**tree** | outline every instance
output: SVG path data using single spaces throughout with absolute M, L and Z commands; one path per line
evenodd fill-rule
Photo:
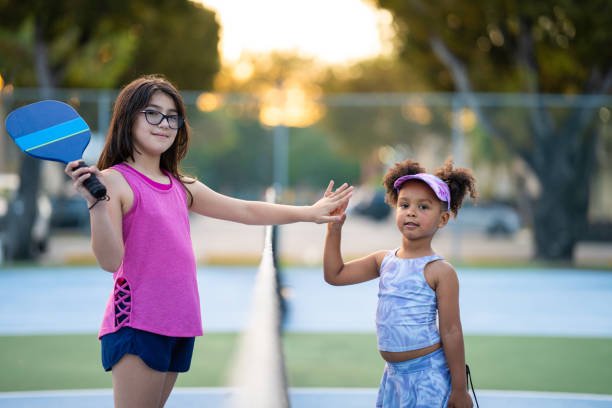
M 376 0 L 377 4 L 393 14 L 400 44 L 400 57 L 411 64 L 438 90 L 455 90 L 465 95 L 481 124 L 490 137 L 498 139 L 513 154 L 521 158 L 531 170 L 539 182 L 541 193 L 531 201 L 534 217 L 536 257 L 548 260 L 571 261 L 576 243 L 586 227 L 591 183 L 596 161 L 595 153 L 600 129 L 596 122 L 597 107 L 587 104 L 574 108 L 568 115 L 559 115 L 546 107 L 541 93 L 590 94 L 604 94 L 612 91 L 612 50 L 609 46 L 610 31 L 612 26 L 612 3 L 605 1 L 548 0 L 533 2 L 439 0 L 435 2 L 420 0 Z M 492 114 L 481 108 L 473 96 L 474 92 L 504 92 L 517 90 L 533 94 L 536 102 L 528 110 L 526 124 L 528 137 L 512 131 L 493 120 Z
M 60 86 L 113 87 L 141 73 L 169 73 L 169 77 L 181 85 L 205 87 L 212 85 L 212 78 L 218 69 L 218 55 L 217 48 L 219 27 L 212 12 L 188 0 L 137 0 L 128 2 L 116 0 L 89 2 L 74 0 L 47 1 L 43 0 L 16 1 L 0 0 L 0 49 L 6 50 L 6 57 L 0 56 L 0 69 L 6 82 L 19 86 L 39 86 L 43 98 L 51 97 L 53 88 Z M 20 185 L 16 196 L 9 206 L 7 232 L 11 238 L 7 244 L 7 259 L 32 259 L 36 254 L 31 244 L 32 225 L 36 217 L 36 201 L 40 180 L 40 162 L 25 155 L 20 168 Z M 140 55 L 137 50 L 151 53 L 144 69 L 135 58 Z M 189 66 L 189 74 L 183 78 L 177 68 L 187 70 Z
M 141 1 L 140 12 L 135 11 L 138 19 L 129 26 L 131 31 L 138 39 L 138 44 L 134 51 L 131 62 L 117 83 L 124 84 L 143 74 L 158 73 L 165 75 L 180 89 L 211 90 L 215 76 L 220 69 L 220 62 L 218 48 L 220 27 L 214 12 L 190 0 L 168 0 L 160 1 L 149 0 Z
M 274 144 L 273 127 L 265 113 L 277 107 L 281 87 L 288 94 L 304 96 L 303 106 L 295 111 L 306 114 L 300 115 L 305 124 L 299 124 L 293 117 L 288 144 L 288 185 L 294 188 L 318 189 L 334 174 L 352 178 L 357 170 L 358 161 L 348 155 L 339 155 L 332 142 L 333 136 L 313 124 L 321 117 L 316 100 L 321 90 L 315 85 L 319 80 L 323 68 L 313 59 L 305 58 L 290 52 L 273 52 L 269 54 L 243 54 L 239 60 L 231 64 L 225 64 L 215 82 L 215 89 L 224 93 L 217 95 L 219 105 L 214 112 L 194 112 L 189 115 L 191 124 L 198 137 L 193 140 L 191 149 L 185 163 L 198 170 L 207 185 L 217 190 L 251 199 L 259 196 L 262 187 L 270 186 L 274 181 Z
M 450 132 L 448 132 L 448 105 L 428 106 L 426 101 L 417 94 L 432 90 L 431 85 L 421 79 L 422 75 L 410 65 L 392 56 L 381 56 L 371 59 L 363 60 L 348 66 L 336 66 L 328 68 L 320 81 L 321 87 L 325 90 L 326 114 L 322 121 L 323 126 L 329 129 L 335 143 L 339 145 L 343 151 L 359 159 L 361 163 L 361 183 L 376 185 L 381 188 L 380 180 L 381 174 L 392 161 L 401 154 L 422 150 L 424 143 L 431 147 L 432 136 L 443 145 L 450 145 Z M 408 97 L 407 92 L 415 93 Z

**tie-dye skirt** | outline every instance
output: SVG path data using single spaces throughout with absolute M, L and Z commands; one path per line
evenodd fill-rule
M 442 348 L 429 354 L 409 361 L 394 363 L 387 362 L 378 392 L 377 407 L 390 408 L 442 408 L 447 406 L 451 389 L 450 374 L 446 359 Z

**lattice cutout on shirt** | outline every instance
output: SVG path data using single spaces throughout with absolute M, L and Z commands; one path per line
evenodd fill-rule
M 114 292 L 115 327 L 119 328 L 125 326 L 130 323 L 131 311 L 131 290 L 126 278 L 118 278 L 115 283 Z

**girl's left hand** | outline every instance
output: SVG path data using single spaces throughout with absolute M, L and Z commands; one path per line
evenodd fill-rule
M 351 185 L 350 188 L 346 182 L 334 191 L 333 190 L 334 181 L 330 181 L 323 198 L 312 205 L 313 213 L 313 222 L 320 223 L 337 222 L 341 220 L 350 198 L 352 194 L 353 188 Z
M 467 389 L 460 391 L 451 391 L 449 398 L 447 408 L 473 408 L 473 401 Z

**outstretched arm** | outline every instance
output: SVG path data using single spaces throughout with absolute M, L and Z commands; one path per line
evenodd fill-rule
M 329 184 L 325 196 L 311 206 L 298 206 L 275 204 L 258 201 L 249 201 L 232 198 L 218 193 L 197 181 L 187 185 L 193 195 L 194 200 L 191 210 L 199 214 L 216 218 L 252 225 L 278 225 L 304 221 L 322 223 L 339 219 L 339 216 L 332 216 L 331 213 L 337 208 L 347 203 L 351 196 L 353 188 L 345 183 L 332 193 L 328 194 L 333 186 L 333 181 Z
M 474 405 L 467 389 L 464 343 L 459 308 L 459 282 L 454 268 L 446 262 L 434 262 L 426 267 L 426 274 L 432 273 L 435 278 L 435 287 L 439 316 L 439 325 L 441 341 L 451 374 L 451 392 L 448 404 L 448 408 L 470 408 Z

